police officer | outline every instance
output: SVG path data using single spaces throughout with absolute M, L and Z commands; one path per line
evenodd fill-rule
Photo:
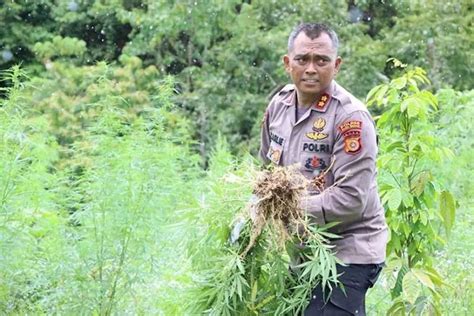
M 341 67 L 341 59 L 338 55 L 338 37 L 332 29 L 323 24 L 305 23 L 296 27 L 289 36 L 288 53 L 283 57 L 284 67 L 294 83 L 287 85 L 274 95 L 267 108 L 262 126 L 260 156 L 264 162 L 284 166 L 299 164 L 303 174 L 309 179 L 319 176 L 324 177 L 325 190 L 321 192 L 313 188 L 308 188 L 308 192 L 301 202 L 302 207 L 315 223 L 321 225 L 333 222 L 340 223 L 331 230 L 342 238 L 332 241 L 337 256 L 345 265 L 338 265 L 339 278 L 345 289 L 335 288 L 328 299 L 320 286 L 314 289 L 312 299 L 304 314 L 309 315 L 365 315 L 365 297 L 367 289 L 373 286 L 384 262 L 387 237 L 387 228 L 376 185 L 376 157 L 377 153 L 376 134 L 374 123 L 365 105 L 333 80 Z

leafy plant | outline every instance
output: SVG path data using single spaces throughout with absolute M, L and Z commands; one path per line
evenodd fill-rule
M 55 36 L 52 41 L 40 42 L 36 43 L 33 48 L 34 52 L 41 58 L 48 59 L 54 56 L 68 56 L 72 55 L 75 56 L 84 54 L 86 50 L 86 43 L 83 41 L 76 38 L 65 37 Z
M 20 68 L 14 68 L 8 78 L 15 84 L 7 92 L 8 98 L 0 104 L 0 173 L 0 281 L 0 309 L 8 313 L 29 314 L 59 313 L 71 314 L 92 313 L 107 315 L 118 312 L 165 314 L 181 314 L 182 308 L 178 299 L 180 291 L 189 281 L 186 275 L 187 266 L 182 237 L 187 232 L 174 230 L 175 209 L 187 209 L 197 177 L 200 173 L 198 157 L 189 151 L 189 136 L 184 118 L 172 113 L 169 95 L 173 92 L 171 83 L 158 86 L 153 105 L 143 106 L 139 115 L 131 116 L 105 95 L 98 96 L 90 106 L 101 114 L 90 118 L 81 135 L 69 146 L 75 156 L 88 161 L 80 172 L 72 168 L 58 169 L 59 148 L 46 120 L 47 115 L 41 116 L 30 107 L 31 82 L 20 81 Z M 107 88 L 107 81 L 101 81 L 102 87 Z M 182 264 L 178 267 L 174 264 L 176 259 Z
M 54 165 L 58 158 L 58 147 L 55 139 L 47 133 L 47 121 L 40 117 L 28 118 L 24 92 L 28 85 L 24 74 L 19 67 L 15 67 L 2 75 L 13 83 L 12 87 L 6 90 L 7 98 L 0 100 L 0 310 L 9 313 L 38 312 L 37 304 L 43 300 L 41 293 L 55 284 L 59 280 L 47 272 L 46 266 L 50 264 L 53 269 L 60 264 L 66 249 L 66 244 L 60 241 L 66 221 L 56 201 L 60 176 L 53 173 Z
M 202 197 L 205 202 L 193 222 L 198 223 L 199 233 L 191 239 L 190 252 L 195 274 L 195 287 L 190 290 L 188 311 L 194 314 L 203 312 L 213 315 L 295 315 L 303 313 L 311 297 L 311 292 L 318 283 L 329 289 L 337 283 L 336 260 L 327 239 L 337 237 L 327 231 L 327 227 L 315 227 L 307 225 L 300 217 L 293 218 L 291 214 L 297 214 L 297 209 L 292 206 L 299 187 L 290 172 L 283 169 L 265 173 L 259 180 L 254 179 L 257 172 L 252 160 L 246 161 L 236 169 L 224 145 L 220 145 L 212 156 L 208 182 L 210 190 Z M 245 205 L 250 196 L 249 191 L 252 187 L 255 182 L 254 192 L 265 192 L 258 203 L 257 218 L 252 221 Z M 303 243 L 298 235 L 287 235 L 295 221 L 308 228 Z M 284 193 L 279 191 L 280 186 L 286 188 Z
M 435 178 L 431 169 L 444 159 L 454 156 L 448 148 L 440 146 L 430 125 L 438 109 L 438 101 L 432 93 L 419 87 L 430 83 L 422 68 L 407 69 L 403 75 L 371 90 L 367 98 L 368 105 L 377 105 L 382 107 L 384 111 L 377 121 L 381 142 L 381 154 L 377 162 L 381 174 L 379 180 L 381 197 L 386 210 L 386 218 L 391 231 L 387 252 L 389 258 L 387 273 L 392 285 L 391 294 L 394 303 L 387 313 L 396 315 L 413 314 L 420 314 L 424 311 L 439 313 L 440 288 L 445 284 L 438 272 L 434 269 L 433 258 L 435 251 L 444 243 L 438 229 L 442 225 L 448 237 L 454 224 L 456 203 L 452 194 L 441 186 L 441 181 Z M 400 66 L 405 66 L 398 61 L 393 61 Z

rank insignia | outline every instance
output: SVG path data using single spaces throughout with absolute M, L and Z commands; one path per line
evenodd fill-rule
M 324 139 L 328 137 L 328 134 L 320 132 L 308 132 L 310 133 L 306 133 L 306 135 L 309 139 L 314 140 L 320 140 Z
M 328 102 L 330 98 L 329 99 L 329 94 L 326 93 L 322 95 L 318 101 L 318 102 L 315 103 L 315 107 L 319 109 L 323 109 L 325 107 Z

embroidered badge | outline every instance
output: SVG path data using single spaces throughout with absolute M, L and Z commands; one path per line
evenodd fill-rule
M 361 151 L 362 146 L 361 139 L 361 135 L 362 121 L 346 121 L 338 127 L 339 131 L 342 133 L 344 140 L 344 152 L 351 154 L 356 154 Z
M 316 156 L 314 156 L 307 159 L 304 166 L 305 166 L 306 169 L 314 171 L 318 170 L 319 171 L 323 170 L 326 168 L 326 164 L 324 160 L 323 159 Z
M 361 147 L 360 137 L 348 137 L 344 139 L 344 149 L 346 153 L 349 153 L 353 154 L 357 153 L 360 151 Z
M 320 132 L 308 132 L 310 133 L 306 133 L 306 135 L 309 139 L 316 140 L 320 140 L 324 139 L 328 137 L 328 134 Z
M 320 117 L 314 121 L 312 129 L 313 129 L 313 132 L 309 132 L 305 134 L 309 139 L 316 140 L 320 140 L 324 139 L 328 137 L 328 134 L 324 133 L 322 133 L 323 130 L 326 125 L 326 123 L 325 119 Z
M 317 118 L 313 124 L 313 130 L 319 132 L 321 132 L 324 128 L 326 126 L 326 122 L 324 118 Z
M 354 129 L 361 130 L 362 126 L 362 122 L 361 121 L 357 121 L 353 120 L 355 121 L 347 121 L 341 124 L 338 128 L 339 129 L 341 133 L 345 133 L 346 131 Z

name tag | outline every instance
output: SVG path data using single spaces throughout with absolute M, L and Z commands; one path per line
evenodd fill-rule
M 270 132 L 270 137 L 271 141 L 272 141 L 281 146 L 283 146 L 284 140 L 284 138 L 272 132 Z
M 277 145 L 272 142 L 270 145 L 269 151 L 268 152 L 266 156 L 269 159 L 275 164 L 278 165 L 281 159 L 282 151 L 282 147 Z

